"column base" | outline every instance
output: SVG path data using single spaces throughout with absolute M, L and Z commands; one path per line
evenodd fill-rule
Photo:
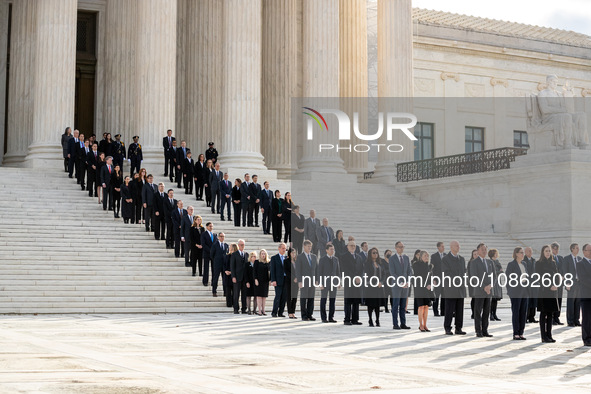
M 312 173 L 316 173 L 320 172 L 322 173 L 341 174 L 347 174 L 344 168 L 343 161 L 340 157 L 314 157 L 310 158 L 305 158 L 299 161 L 299 167 L 296 172 L 297 175 Z
M 374 183 L 395 183 L 397 178 L 397 162 L 376 162 L 374 173 L 371 179 L 367 180 L 367 182 Z
M 4 166 L 11 167 L 20 167 L 23 163 L 27 155 L 26 152 L 22 152 L 24 153 L 8 153 L 3 156 L 3 160 L 1 164 Z
M 259 153 L 253 152 L 224 152 L 218 157 L 218 161 L 221 167 L 228 169 L 232 168 L 239 169 L 244 169 L 245 171 L 250 173 L 256 170 L 268 170 L 265 165 L 263 156 Z
M 23 167 L 32 168 L 63 168 L 63 148 L 59 146 L 44 144 L 33 144 L 29 146 L 28 153 L 23 163 Z

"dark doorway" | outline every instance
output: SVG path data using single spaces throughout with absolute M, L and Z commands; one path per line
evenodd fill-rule
M 95 132 L 95 86 L 96 64 L 96 13 L 79 11 L 77 19 L 76 54 L 76 76 L 75 99 L 75 112 L 74 127 L 78 129 L 88 137 Z

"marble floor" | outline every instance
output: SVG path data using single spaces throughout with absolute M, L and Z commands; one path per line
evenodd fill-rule
M 297 392 L 390 391 L 431 393 L 488 392 L 588 392 L 591 385 L 591 348 L 582 347 L 580 328 L 554 327 L 555 344 L 540 344 L 537 324 L 526 326 L 526 341 L 511 341 L 510 309 L 503 308 L 498 315 L 503 321 L 491 323 L 492 338 L 475 338 L 471 319 L 467 319 L 466 336 L 443 336 L 442 319 L 430 316 L 428 325 L 432 333 L 419 332 L 416 316 L 408 315 L 411 331 L 392 331 L 390 315 L 382 317 L 382 327 L 369 328 L 364 317 L 364 326 L 348 326 L 277 318 L 227 314 L 141 315 L 33 315 L 0 316 L 0 393 L 102 393 Z

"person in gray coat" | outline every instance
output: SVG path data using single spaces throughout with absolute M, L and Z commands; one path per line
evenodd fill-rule
M 330 242 L 334 239 L 334 231 L 328 224 L 328 219 L 323 217 L 322 222 L 322 226 L 316 228 L 316 235 L 318 247 L 318 252 L 321 258 L 326 255 L 326 244 Z
M 318 254 L 318 245 L 316 233 L 317 228 L 320 227 L 320 220 L 316 216 L 316 212 L 312 209 L 310 212 L 310 217 L 305 220 L 304 229 L 304 239 L 312 241 L 312 254 Z
M 406 324 L 406 305 L 409 292 L 409 281 L 412 274 L 412 270 L 409 257 L 403 253 L 404 249 L 404 244 L 399 240 L 395 245 L 396 253 L 392 254 L 389 260 L 389 270 L 392 277 L 391 287 L 392 301 L 392 307 L 393 329 L 411 329 Z M 400 325 L 398 325 L 398 317 L 400 317 Z

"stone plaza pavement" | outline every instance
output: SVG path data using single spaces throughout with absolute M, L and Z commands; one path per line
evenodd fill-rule
M 499 309 L 502 322 L 492 322 L 490 330 L 494 338 L 475 338 L 472 322 L 467 311 L 466 336 L 443 336 L 442 319 L 430 316 L 428 323 L 431 333 L 420 333 L 415 315 L 408 315 L 411 331 L 392 331 L 390 315 L 381 317 L 382 328 L 369 328 L 363 311 L 363 326 L 350 327 L 342 325 L 277 318 L 227 314 L 143 315 L 24 315 L 0 316 L 0 393 L 183 393 L 206 392 L 339 392 L 349 391 L 446 392 L 588 392 L 591 385 L 591 349 L 582 347 L 579 328 L 559 327 L 554 330 L 555 344 L 540 344 L 537 324 L 527 324 L 525 341 L 511 341 L 510 309 Z

